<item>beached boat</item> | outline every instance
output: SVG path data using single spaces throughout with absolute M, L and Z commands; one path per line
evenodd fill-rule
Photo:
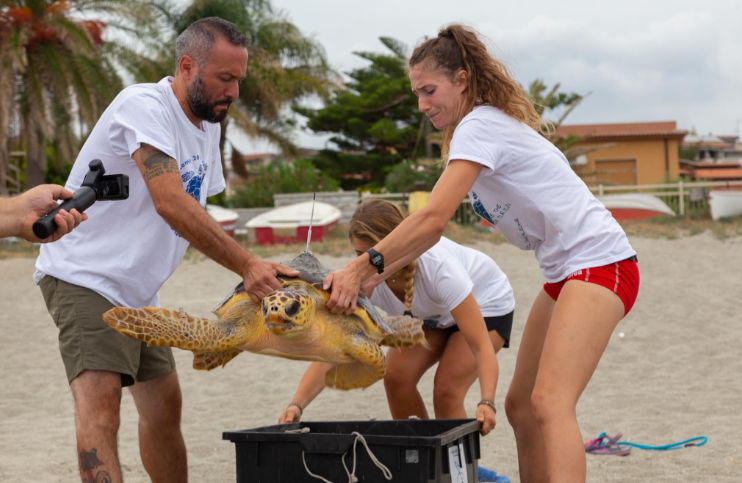
M 222 227 L 230 236 L 234 236 L 235 230 L 239 216 L 237 212 L 227 209 L 217 205 L 211 205 L 207 204 L 206 208 L 209 215 L 222 226 Z
M 711 213 L 713 220 L 718 220 L 722 218 L 742 215 L 742 191 L 716 190 L 709 191 Z
M 257 216 L 247 222 L 246 226 L 251 234 L 253 233 L 259 245 L 272 245 L 276 243 L 301 243 L 306 242 L 312 214 L 313 201 L 307 201 L 274 209 Z M 311 241 L 318 241 L 322 239 L 336 227 L 342 215 L 341 211 L 333 205 L 317 201 L 314 207 Z
M 627 194 L 609 195 L 600 196 L 596 197 L 612 214 L 617 221 L 621 221 L 650 218 L 658 216 L 676 216 L 673 210 L 659 198 L 650 194 L 632 193 Z

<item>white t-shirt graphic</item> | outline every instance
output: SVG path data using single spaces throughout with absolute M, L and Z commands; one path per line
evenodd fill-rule
M 514 310 L 515 302 L 512 289 L 506 276 L 490 257 L 476 250 L 462 246 L 442 236 L 439 242 L 418 258 L 414 283 L 414 292 L 412 312 L 415 317 L 425 320 L 427 327 L 447 328 L 456 324 L 450 311 L 458 306 L 470 293 L 474 295 L 484 317 L 506 315 Z M 406 309 L 404 305 L 384 282 L 375 288 L 371 298 L 372 303 L 381 308 L 390 315 L 402 315 Z
M 548 282 L 558 282 L 579 269 L 602 266 L 628 258 L 636 254 L 622 229 L 609 212 L 590 192 L 582 180 L 574 173 L 564 155 L 551 143 L 525 124 L 490 106 L 477 106 L 457 126 L 450 145 L 449 161 L 458 159 L 476 162 L 484 166 L 469 194 L 475 212 L 495 226 L 509 242 L 524 250 L 534 250 L 542 272 Z
M 143 177 L 131 155 L 145 142 L 176 160 L 179 166 L 184 189 L 204 207 L 207 197 L 221 192 L 225 187 L 219 149 L 220 125 L 203 122 L 200 129 L 193 125 L 183 111 L 172 90 L 173 77 L 168 77 L 155 84 L 137 84 L 124 89 L 104 112 L 85 143 L 72 170 L 65 187 L 73 192 L 80 187 L 91 160 L 100 158 L 108 174 L 127 174 L 130 182 L 129 199 L 116 201 L 98 201 L 86 210 L 90 218 L 59 241 L 42 246 L 33 279 L 37 284 L 45 274 L 96 291 L 115 305 L 132 307 L 159 306 L 158 290 L 179 265 L 189 243 L 173 230 L 157 212 Z

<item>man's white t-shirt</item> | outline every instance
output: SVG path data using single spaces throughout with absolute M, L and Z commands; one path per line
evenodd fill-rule
M 425 320 L 427 328 L 446 328 L 457 324 L 449 311 L 460 305 L 469 294 L 473 294 L 484 317 L 499 316 L 507 314 L 514 310 L 515 302 L 512 289 L 506 276 L 490 257 L 476 250 L 462 246 L 442 236 L 439 242 L 418 258 L 414 283 L 414 292 L 412 312 L 415 317 Z M 404 305 L 384 282 L 375 288 L 371 298 L 372 303 L 381 308 L 390 315 L 402 315 L 406 309 Z
M 90 218 L 73 231 L 55 243 L 43 245 L 37 261 L 34 280 L 37 284 L 46 275 L 96 291 L 115 305 L 132 307 L 159 306 L 158 290 L 176 269 L 190 243 L 176 233 L 156 211 L 153 201 L 140 171 L 131 156 L 145 142 L 176 160 L 180 169 L 184 189 L 204 207 L 207 197 L 221 192 L 225 187 L 219 148 L 220 125 L 202 122 L 200 129 L 190 122 L 177 100 L 171 86 L 173 77 L 166 77 L 156 84 L 137 84 L 124 89 L 104 112 L 81 150 L 65 186 L 73 192 L 81 186 L 91 160 L 101 159 L 107 174 L 124 174 L 129 176 L 130 189 L 128 200 L 98 201 L 86 210 Z
M 542 272 L 548 282 L 558 282 L 580 269 L 602 266 L 628 258 L 636 254 L 622 229 L 609 212 L 592 194 L 581 179 L 573 171 L 564 155 L 551 143 L 525 124 L 490 106 L 477 106 L 461 121 L 454 132 L 449 151 L 449 160 L 469 160 L 484 166 L 469 194 L 474 211 L 497 228 L 509 242 L 524 250 L 534 250 Z

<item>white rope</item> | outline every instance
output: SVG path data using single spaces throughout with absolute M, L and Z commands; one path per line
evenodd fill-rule
M 362 435 L 356 431 L 351 434 L 356 435 L 353 446 L 353 468 L 352 472 L 349 472 L 344 460 L 345 456 L 347 452 L 343 454 L 342 461 L 344 467 L 349 477 L 349 483 L 356 483 L 358 480 L 355 475 L 356 465 L 356 443 L 360 440 L 365 447 L 373 463 L 380 469 L 387 480 L 392 480 L 392 475 L 389 469 L 379 461 L 369 448 L 367 443 Z
M 356 436 L 353 445 L 353 462 L 352 471 L 349 471 L 345 461 L 346 452 L 342 454 L 341 461 L 348 477 L 348 483 L 356 483 L 360 480 L 355 476 L 356 466 L 356 446 L 359 439 L 365 447 L 374 464 L 380 469 L 387 480 L 392 480 L 392 475 L 390 470 L 378 460 L 369 447 L 363 436 L 357 432 L 351 433 Z M 334 483 L 321 476 L 313 473 L 308 468 L 305 458 L 305 453 L 302 449 L 302 459 L 305 469 L 309 475 L 326 483 Z M 297 430 L 286 430 L 285 433 L 307 433 L 311 430 L 307 427 Z
M 303 450 L 302 453 L 302 459 L 306 470 L 309 475 L 317 479 L 319 479 L 326 483 L 333 483 L 332 481 L 328 480 L 321 476 L 313 474 L 308 468 L 308 467 L 305 460 L 305 454 Z

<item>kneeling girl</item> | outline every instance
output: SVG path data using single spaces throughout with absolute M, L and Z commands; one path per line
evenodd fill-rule
M 481 389 L 481 400 L 476 408 L 476 416 L 482 425 L 482 434 L 488 434 L 495 426 L 494 399 L 498 376 L 497 352 L 503 347 L 508 347 L 515 303 L 512 289 L 505 275 L 491 258 L 480 252 L 443 238 L 433 247 L 397 271 L 393 265 L 363 288 L 372 291 L 371 302 L 392 316 L 410 314 L 424 320 L 424 331 L 429 347 L 419 346 L 387 351 L 387 371 L 384 382 L 391 413 L 394 419 L 406 419 L 413 415 L 427 420 L 429 415 L 417 387 L 419 381 L 428 369 L 439 362 L 434 381 L 434 413 L 436 418 L 467 418 L 464 399 L 470 386 L 479 377 Z M 357 255 L 361 255 L 389 234 L 405 218 L 398 205 L 382 200 L 369 200 L 360 205 L 351 219 L 349 238 Z M 324 389 L 326 373 L 334 368 L 334 364 L 313 362 L 305 373 L 291 403 L 279 418 L 279 423 L 299 421 L 304 408 Z

